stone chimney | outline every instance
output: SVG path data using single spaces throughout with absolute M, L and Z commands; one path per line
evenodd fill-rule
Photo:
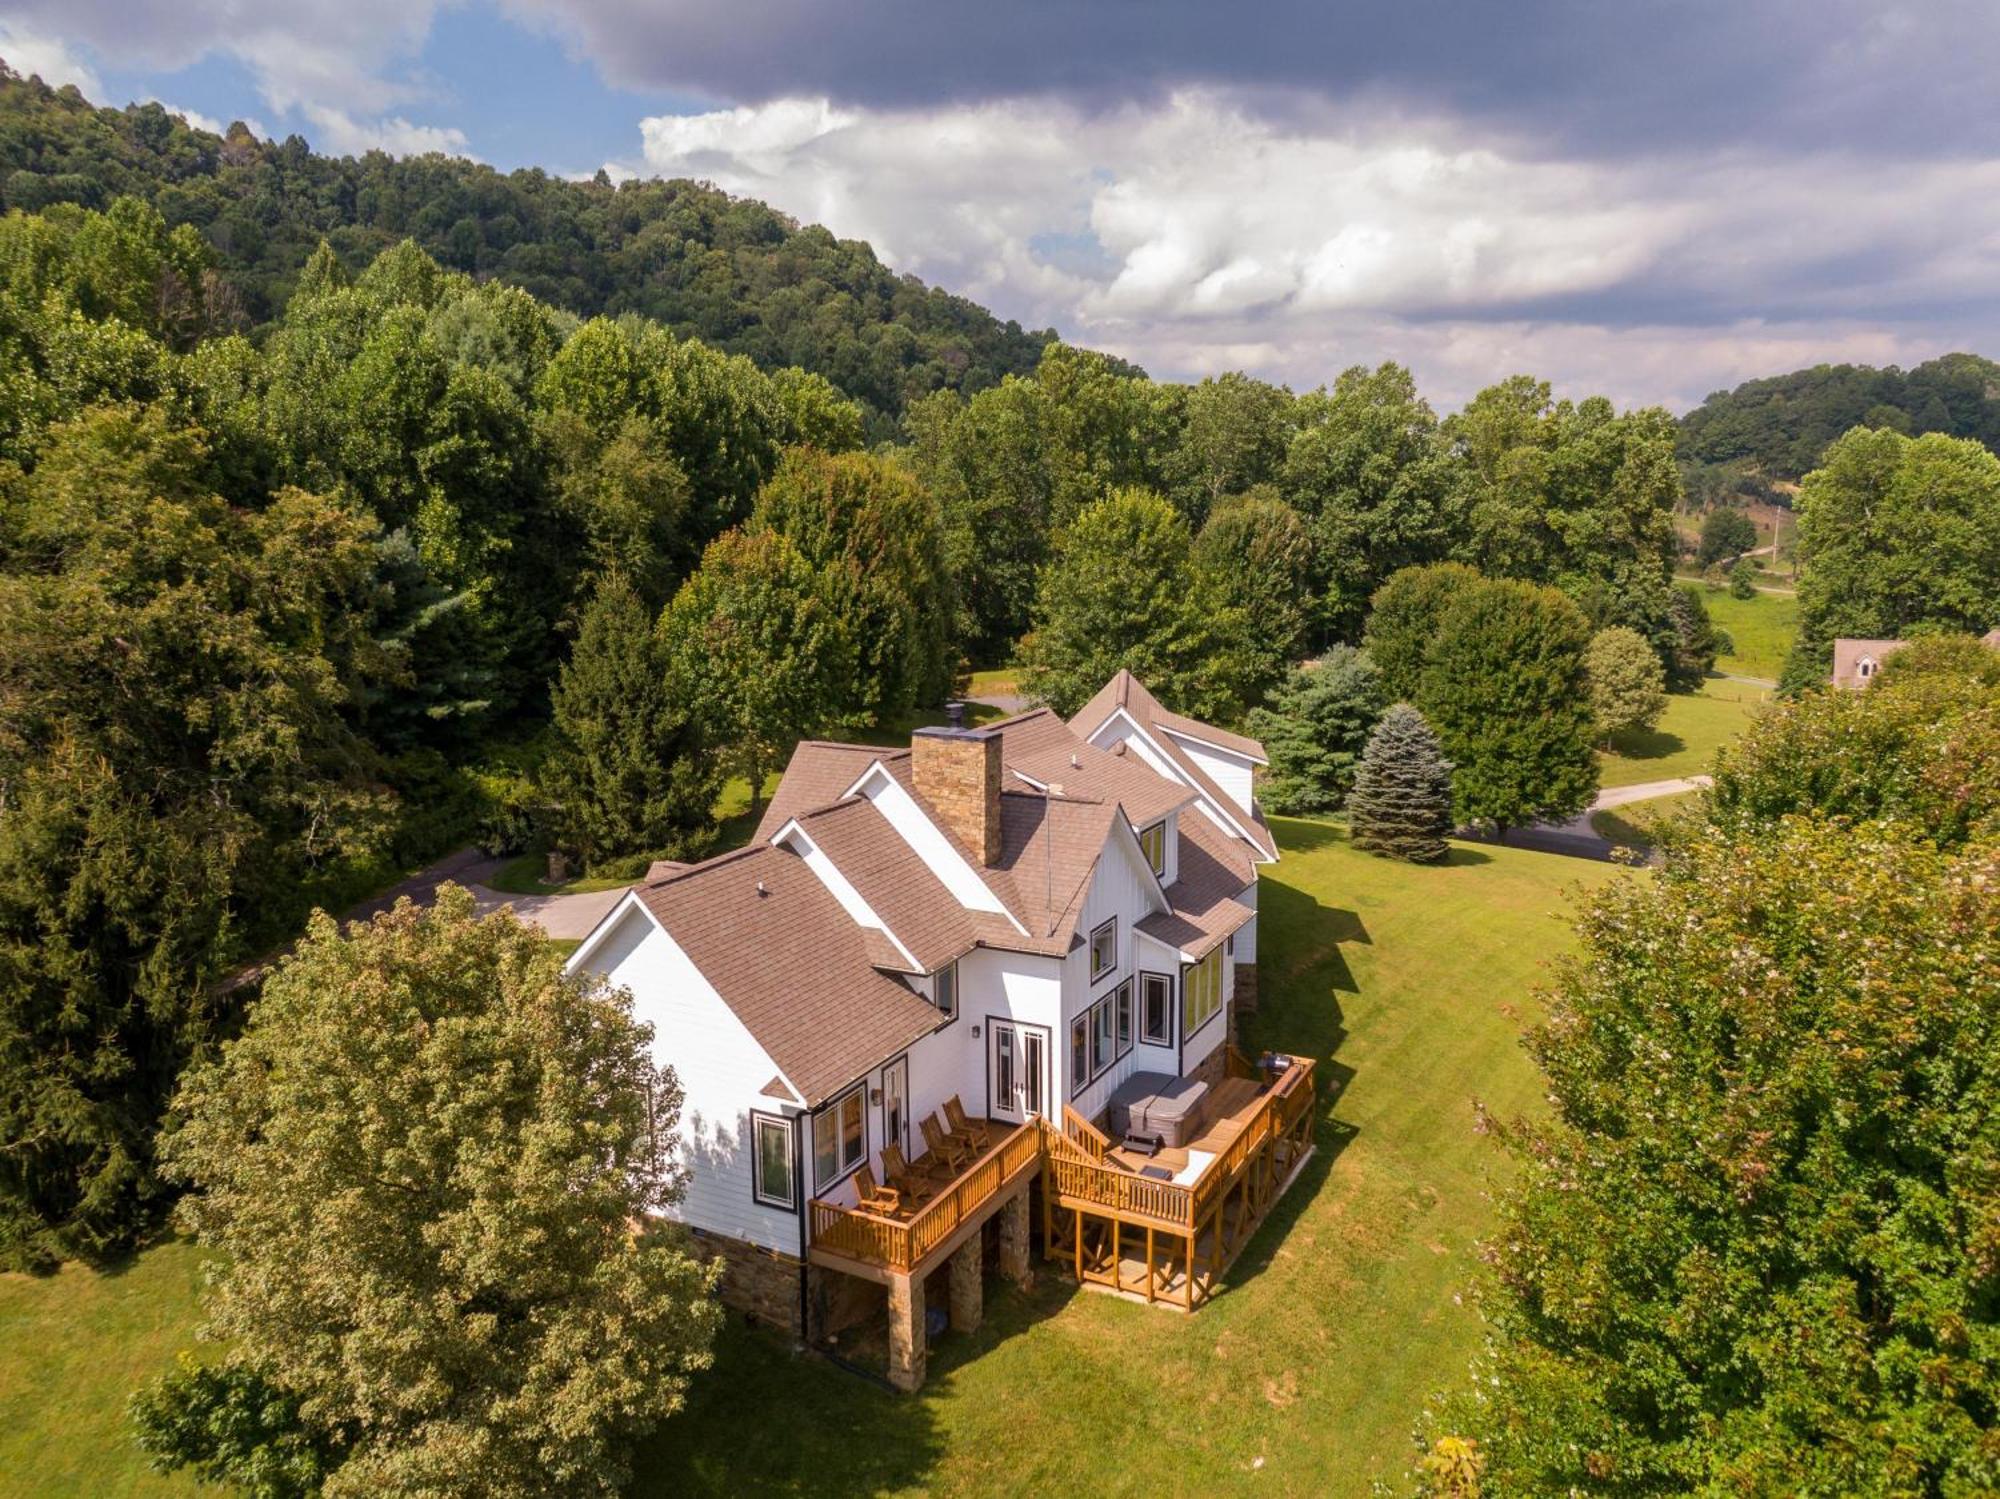
M 1002 852 L 1001 802 L 1002 740 L 997 730 L 938 727 L 916 729 L 912 739 L 912 761 L 915 786 L 937 811 L 943 822 L 987 868 L 997 866 Z

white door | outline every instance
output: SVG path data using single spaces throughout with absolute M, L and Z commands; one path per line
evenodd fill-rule
M 1006 1020 L 989 1021 L 988 1112 L 991 1117 L 1019 1124 L 1032 1115 L 1047 1115 L 1046 1089 L 1048 1041 L 1045 1029 Z
M 907 1159 L 910 1148 L 908 1133 L 908 1058 L 900 1058 L 884 1068 L 882 1094 L 883 1140 L 900 1146 Z

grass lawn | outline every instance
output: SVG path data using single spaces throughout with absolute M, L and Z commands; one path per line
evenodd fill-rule
M 1046 1268 L 1030 1296 L 989 1285 L 986 1324 L 973 1338 L 946 1337 L 932 1349 L 930 1385 L 916 1398 L 901 1398 L 791 1351 L 781 1339 L 732 1327 L 687 1413 L 657 1437 L 641 1463 L 636 1495 L 1090 1494 L 1150 1496 L 1249 1492 L 1366 1495 L 1376 1477 L 1402 1488 L 1411 1427 L 1428 1393 L 1461 1377 L 1478 1329 L 1460 1294 L 1474 1272 L 1473 1241 L 1490 1223 L 1486 1191 L 1501 1159 L 1474 1130 L 1473 1098 L 1506 1115 L 1538 1107 L 1537 1081 L 1515 1038 L 1537 1009 L 1529 990 L 1568 935 L 1558 916 L 1570 887 L 1635 876 L 1611 867 L 1504 848 L 1460 848 L 1449 866 L 1424 870 L 1356 854 L 1332 825 L 1276 820 L 1285 858 L 1261 887 L 1264 1008 L 1245 1029 L 1246 1050 L 1270 1045 L 1320 1056 L 1323 1115 L 1317 1156 L 1207 1306 L 1191 1316 L 1075 1290 Z M 779 1413 L 754 1436 L 752 1412 Z
M 98 1273 L 71 1265 L 49 1278 L 0 1273 L 0 1492 L 21 1496 L 190 1495 L 204 1491 L 192 1481 L 154 1475 L 128 1434 L 123 1410 L 130 1392 L 172 1366 L 177 1351 L 192 1344 L 200 1256 L 191 1244 L 177 1241 L 153 1248 L 116 1273 Z
M 1276 820 L 1285 855 L 1261 886 L 1263 1007 L 1245 1026 L 1245 1050 L 1274 1046 L 1320 1057 L 1322 1116 L 1316 1156 L 1205 1307 L 1191 1316 L 1075 1290 L 1046 1267 L 1028 1296 L 990 1283 L 985 1326 L 972 1337 L 947 1336 L 934 1347 L 926 1391 L 902 1398 L 733 1322 L 689 1405 L 641 1454 L 635 1495 L 1091 1494 L 1160 1496 L 1249 1492 L 1366 1495 L 1377 1478 L 1402 1489 L 1412 1424 L 1428 1394 L 1461 1378 L 1478 1329 L 1461 1295 L 1475 1271 L 1474 1242 L 1491 1221 L 1487 1192 L 1504 1160 L 1474 1128 L 1474 1099 L 1505 1116 L 1539 1108 L 1537 1080 L 1516 1039 L 1538 1010 L 1530 990 L 1569 935 L 1561 918 L 1573 888 L 1640 876 L 1611 866 L 1498 847 L 1459 847 L 1447 867 L 1421 869 L 1357 854 L 1331 824 Z M 24 1494 L 192 1492 L 153 1480 L 122 1431 L 125 1392 L 170 1360 L 192 1327 L 193 1252 L 169 1244 L 119 1276 L 0 1277 L 0 1467 Z
M 1013 666 L 971 672 L 968 695 L 972 697 L 999 696 L 1014 696 L 1019 694 L 1018 676 L 1020 671 Z
M 1703 588 L 1703 600 L 1713 622 L 1730 634 L 1735 650 L 1716 661 L 1718 671 L 1776 680 L 1799 633 L 1798 599 L 1792 594 L 1760 593 L 1748 600 L 1736 600 L 1726 590 Z
M 1590 817 L 1591 828 L 1614 845 L 1649 852 L 1655 841 L 1655 830 L 1660 823 L 1675 816 L 1695 803 L 1704 793 L 1697 790 L 1627 804 L 1621 807 L 1594 812 Z
M 1599 754 L 1601 786 L 1616 787 L 1707 773 L 1716 751 L 1745 731 L 1756 708 L 1769 696 L 1767 690 L 1745 683 L 1711 678 L 1697 694 L 1671 694 L 1659 725 L 1652 730 L 1615 736 L 1612 752 Z
M 509 894 L 530 895 L 572 894 L 621 888 L 633 882 L 629 879 L 578 877 L 558 885 L 547 884 L 542 877 L 547 872 L 547 853 L 531 852 L 520 855 L 501 868 L 489 881 L 490 888 Z

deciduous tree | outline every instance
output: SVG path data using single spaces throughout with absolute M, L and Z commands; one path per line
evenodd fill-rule
M 1593 634 L 1586 653 L 1585 662 L 1594 732 L 1601 741 L 1608 741 L 1620 733 L 1648 729 L 1657 723 L 1666 705 L 1664 674 L 1657 654 L 1640 634 L 1624 627 L 1615 626 Z
M 1257 670 L 1244 611 L 1227 602 L 1211 576 L 1194 565 L 1187 525 L 1170 504 L 1148 490 L 1121 490 L 1085 509 L 1058 540 L 1056 554 L 1041 573 L 1033 632 L 1022 642 L 1023 689 L 1063 713 L 1073 713 L 1119 669 L 1128 668 L 1176 710 L 1227 724 L 1241 718 Z
M 228 1358 L 297 1403 L 298 1419 L 338 1458 L 325 1492 L 614 1493 L 629 1476 L 629 1445 L 679 1408 L 691 1375 L 706 1366 L 719 1312 L 707 1296 L 712 1279 L 677 1231 L 654 1218 L 679 1191 L 670 1151 L 682 1094 L 673 1073 L 651 1061 L 649 1028 L 633 1017 L 630 996 L 589 975 L 564 973 L 560 954 L 509 915 L 478 919 L 469 892 L 447 885 L 429 911 L 406 903 L 343 934 L 323 913 L 270 977 L 245 1034 L 186 1077 L 176 1105 L 185 1122 L 162 1147 L 170 1171 L 193 1189 L 180 1206 L 182 1225 L 219 1254 L 205 1301 L 210 1334 L 230 1344 Z

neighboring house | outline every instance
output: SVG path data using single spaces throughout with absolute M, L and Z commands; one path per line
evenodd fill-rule
M 1898 639 L 1837 638 L 1834 643 L 1831 683 L 1837 688 L 1857 689 L 1867 686 L 1886 659 L 1910 642 Z M 1982 636 L 1982 644 L 2000 651 L 2000 627 Z
M 1232 1047 L 1237 999 L 1255 993 L 1258 869 L 1278 854 L 1252 792 L 1260 745 L 1170 712 L 1123 672 L 1069 722 L 1040 709 L 982 728 L 919 729 L 906 750 L 809 741 L 798 746 L 749 847 L 693 866 L 664 869 L 626 894 L 570 960 L 627 987 L 686 1092 L 680 1128 L 688 1187 L 676 1213 L 725 1264 L 724 1299 L 817 1342 L 886 1310 L 891 1379 L 911 1389 L 924 1378 L 926 1282 L 937 1276 L 956 1326 L 977 1325 L 986 1255 L 1019 1281 L 1030 1275 L 1031 1193 L 1039 1198 L 1043 1248 L 1085 1282 L 1194 1308 L 1311 1148 L 1312 1063 L 1284 1057 L 1249 1063 Z

